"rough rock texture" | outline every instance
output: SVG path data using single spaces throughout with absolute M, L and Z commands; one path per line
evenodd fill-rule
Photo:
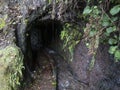
M 97 51 L 97 54 L 95 60 L 94 66 L 91 70 L 90 67 L 90 63 L 92 59 L 92 55 L 90 55 L 86 46 L 85 45 L 84 41 L 81 41 L 76 47 L 74 55 L 74 60 L 72 62 L 68 62 L 64 60 L 65 59 L 59 56 L 60 55 L 55 55 L 53 56 L 55 60 L 58 63 L 57 66 L 58 73 L 57 71 L 58 79 L 58 89 L 56 90 L 118 90 L 120 89 L 119 84 L 120 75 L 119 68 L 119 63 L 115 63 L 112 56 L 109 55 L 108 50 L 108 46 L 106 45 L 100 45 Z
M 97 83 L 103 78 L 106 77 L 106 73 L 108 72 L 108 69 L 111 64 L 110 57 L 107 51 L 107 47 L 105 46 L 100 46 L 100 48 L 98 48 L 98 49 L 95 61 L 94 67 L 90 70 L 89 71 L 90 67 L 90 62 L 92 59 L 92 54 L 91 56 L 88 52 L 88 50 L 85 45 L 84 42 L 81 42 L 76 48 L 75 54 L 74 55 L 74 59 L 72 63 L 72 66 L 73 70 L 76 74 L 77 78 L 84 82 L 88 84 L 88 86 L 82 87 L 84 89 L 78 89 L 81 90 L 97 90 L 96 87 L 97 87 Z
M 0 89 L 3 90 L 10 90 L 9 83 L 11 81 L 10 76 L 15 74 L 16 79 L 12 78 L 12 83 L 16 82 L 17 76 L 21 75 L 20 74 L 19 70 L 23 69 L 22 68 L 22 62 L 23 58 L 21 53 L 19 49 L 15 46 L 10 46 L 14 44 L 16 40 L 15 37 L 15 32 L 17 33 L 16 34 L 18 45 L 21 49 L 24 55 L 26 55 L 26 53 L 29 57 L 30 55 L 26 49 L 29 48 L 25 45 L 27 45 L 26 36 L 27 38 L 27 32 L 26 28 L 28 23 L 29 25 L 37 19 L 40 20 L 44 20 L 56 18 L 57 19 L 63 21 L 64 18 L 69 20 L 73 19 L 76 15 L 74 10 L 70 12 L 69 13 L 69 14 L 65 13 L 66 9 L 71 9 L 67 7 L 66 3 L 62 2 L 62 5 L 61 3 L 55 7 L 53 3 L 53 8 L 51 5 L 48 1 L 51 1 L 49 0 L 0 0 Z M 91 54 L 90 56 L 88 52 L 88 51 L 83 42 L 81 42 L 76 48 L 73 62 L 69 63 L 59 56 L 60 55 L 53 56 L 56 61 L 57 65 L 58 86 L 58 90 L 120 90 L 120 75 L 119 68 L 120 68 L 118 63 L 113 63 L 112 59 L 111 58 L 107 52 L 107 47 L 101 46 L 98 50 L 94 67 L 90 72 L 89 69 L 89 65 L 92 58 Z M 63 7 L 65 8 L 65 12 L 61 12 L 62 9 L 63 11 Z M 30 60 L 30 56 L 28 59 L 26 56 L 26 59 Z M 14 85 L 16 86 L 16 84 L 20 84 L 18 82 Z M 72 17 L 70 16 L 73 15 Z
M 3 90 L 11 90 L 12 88 L 16 89 L 16 86 L 19 85 L 19 77 L 21 77 L 22 73 L 21 74 L 21 70 L 23 67 L 23 56 L 21 52 L 22 51 L 25 55 L 26 49 L 26 43 L 25 39 L 26 35 L 26 27 L 28 19 L 26 18 L 30 17 L 29 20 L 29 22 L 31 22 L 44 12 L 46 7 L 42 7 L 48 3 L 46 1 L 40 0 L 0 0 L 0 89 Z M 15 45 L 16 40 L 18 42 L 17 44 L 21 49 L 21 50 L 16 46 Z M 32 13 L 32 11 L 36 10 L 38 8 L 40 9 Z M 16 34 L 17 39 L 15 38 L 15 34 Z M 15 33 L 16 31 L 17 32 L 19 33 Z M 31 12 L 31 16 L 30 14 Z
M 21 83 L 19 82 L 21 77 L 22 77 L 22 71 L 21 71 L 23 67 L 23 55 L 21 51 L 15 44 L 16 39 L 15 36 L 15 28 L 17 22 L 18 24 L 19 18 L 15 16 L 19 16 L 19 14 L 18 9 L 20 8 L 16 8 L 18 4 L 17 4 L 16 0 L 0 0 L 0 90 L 11 90 L 12 88 L 16 89 L 17 87 L 17 86 Z

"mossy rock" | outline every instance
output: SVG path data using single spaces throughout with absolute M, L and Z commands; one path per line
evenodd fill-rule
M 20 81 L 22 78 L 22 69 L 24 68 L 23 65 L 23 55 L 20 50 L 17 46 L 13 45 L 14 46 L 8 46 L 5 48 L 1 50 L 0 51 L 0 90 L 9 90 L 13 89 L 16 90 L 18 85 L 20 85 Z

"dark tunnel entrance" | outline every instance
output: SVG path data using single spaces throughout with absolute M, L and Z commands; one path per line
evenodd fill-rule
M 29 30 L 28 33 L 30 36 L 30 40 L 31 46 L 33 50 L 37 50 L 41 48 L 42 47 L 48 47 L 58 39 L 59 39 L 59 36 L 61 28 L 62 27 L 60 22 L 55 20 L 47 20 L 43 21 L 34 21 L 31 25 Z
M 27 54 L 27 57 L 24 62 L 25 64 L 26 69 L 27 73 L 30 73 L 31 75 L 31 71 L 32 72 L 37 68 L 35 67 L 41 66 L 37 64 L 41 61 L 38 61 L 38 58 L 40 54 L 37 53 L 43 53 L 45 49 L 46 50 L 47 49 L 48 50 L 52 50 L 58 47 L 56 46 L 59 44 L 60 38 L 60 33 L 62 29 L 62 25 L 60 21 L 56 20 L 47 19 L 49 20 L 47 20 L 41 21 L 37 20 L 32 22 L 32 23 L 27 26 L 27 31 L 26 33 L 27 37 L 26 42 L 27 40 L 27 47 L 26 45 L 27 51 L 26 50 Z

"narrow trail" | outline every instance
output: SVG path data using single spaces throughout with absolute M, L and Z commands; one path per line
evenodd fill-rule
M 54 68 L 54 61 L 50 55 L 49 53 L 44 50 L 45 51 L 42 51 L 38 52 L 37 59 L 36 68 L 34 72 L 34 79 L 32 83 L 30 85 L 26 86 L 24 90 L 56 90 L 56 76 L 54 70 L 55 66 Z

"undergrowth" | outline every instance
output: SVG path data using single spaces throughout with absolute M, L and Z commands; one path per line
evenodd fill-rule
M 97 2 L 97 5 L 91 5 L 92 1 L 88 0 L 87 2 L 87 6 L 85 8 L 83 13 L 84 17 L 84 18 L 87 22 L 86 26 L 84 30 L 84 36 L 86 41 L 86 45 L 89 49 L 89 53 L 93 55 L 93 60 L 91 60 L 92 66 L 93 68 L 94 64 L 93 62 L 95 62 L 94 56 L 96 55 L 96 52 L 98 48 L 100 43 L 105 44 L 109 44 L 109 48 L 108 52 L 113 55 L 113 56 L 115 60 L 115 62 L 116 62 L 120 61 L 120 16 L 119 18 L 120 10 L 120 3 L 115 1 L 116 0 L 109 0 L 111 1 L 104 0 L 106 1 L 101 0 Z

